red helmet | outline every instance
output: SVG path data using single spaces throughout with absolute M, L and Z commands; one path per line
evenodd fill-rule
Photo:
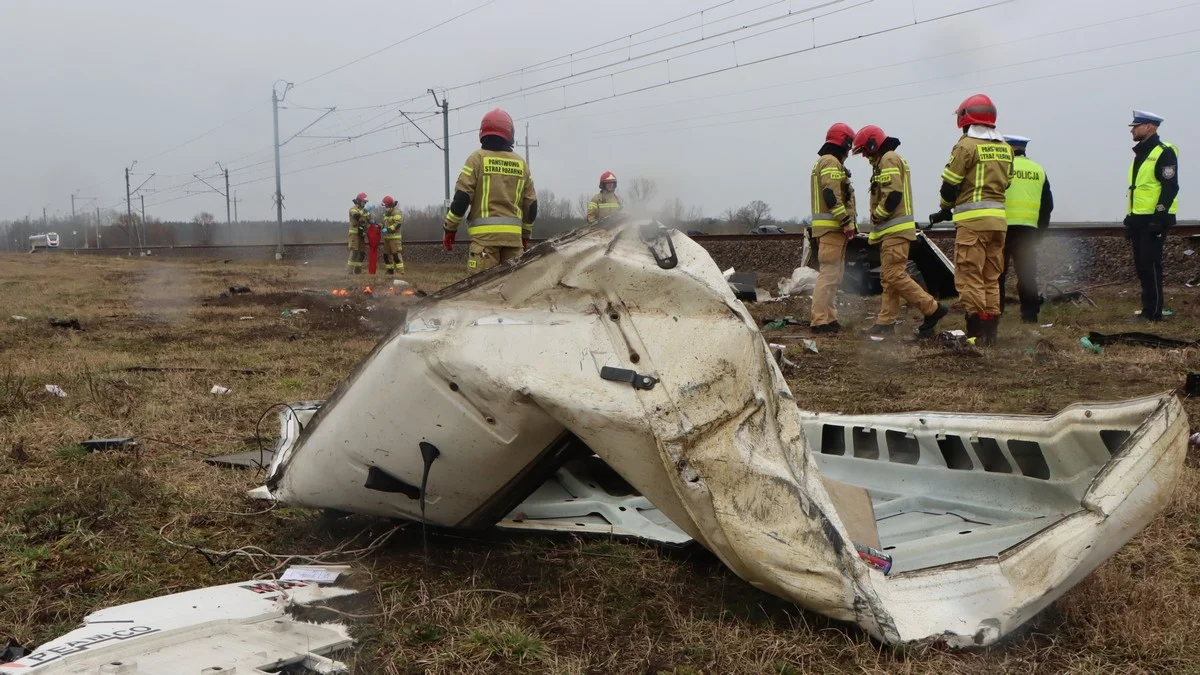
M 872 154 L 876 152 L 886 139 L 887 135 L 880 127 L 873 125 L 868 125 L 861 128 L 854 137 L 853 144 L 853 151 L 860 154 L 865 152 Z
M 602 189 L 603 185 L 608 182 L 611 182 L 615 185 L 617 182 L 617 176 L 613 172 L 609 171 L 604 171 L 600 177 L 599 182 Z
M 855 131 L 849 125 L 839 122 L 832 125 L 829 129 L 826 136 L 826 143 L 830 143 L 847 149 L 851 148 L 855 135 Z
M 384 197 L 381 202 L 385 207 L 390 208 L 395 206 L 396 202 L 390 195 Z
M 973 124 L 980 124 L 995 127 L 997 119 L 997 112 L 994 104 L 988 96 L 983 94 L 977 94 L 965 99 L 956 110 L 957 124 L 960 129 Z
M 510 115 L 502 109 L 497 108 L 485 114 L 482 120 L 480 130 L 480 140 L 489 135 L 499 136 L 507 142 L 512 142 L 514 138 L 514 124 Z
M 360 192 L 353 201 L 361 201 L 366 202 L 369 196 L 364 192 Z

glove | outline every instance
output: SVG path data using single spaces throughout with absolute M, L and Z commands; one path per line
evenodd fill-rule
M 528 239 L 523 238 L 522 240 L 523 250 L 528 250 L 530 244 L 530 240 Z
M 929 216 L 929 221 L 931 225 L 952 220 L 953 214 L 949 209 L 943 209 Z
M 447 252 L 452 251 L 455 242 L 456 236 L 456 232 L 450 231 L 446 231 L 444 235 L 443 242 L 443 247 Z

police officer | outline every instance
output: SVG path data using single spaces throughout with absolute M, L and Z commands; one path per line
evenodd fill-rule
M 997 116 L 996 108 L 989 96 L 978 94 L 966 99 L 956 110 L 957 124 L 962 133 L 943 172 L 940 194 L 940 211 L 930 216 L 930 224 L 953 219 L 956 228 L 955 249 L 955 284 L 966 311 L 966 334 L 984 346 L 995 344 L 1000 314 L 999 280 L 1004 264 L 1004 246 L 1007 227 L 1005 201 L 1012 174 L 1013 152 L 995 128 Z
M 349 274 L 361 274 L 363 269 L 363 263 L 366 257 L 366 232 L 370 222 L 370 214 L 367 208 L 367 193 L 359 193 L 352 201 L 353 206 L 349 209 L 349 219 L 348 242 L 349 255 L 347 263 Z
M 870 189 L 870 216 L 869 243 L 880 245 L 882 295 L 881 308 L 874 325 L 864 331 L 868 335 L 879 336 L 893 333 L 895 322 L 899 315 L 901 297 L 926 318 L 918 329 L 918 336 L 931 337 L 937 323 L 949 313 L 907 273 L 910 244 L 916 237 L 916 227 L 912 209 L 911 174 L 908 164 L 896 151 L 901 140 L 889 136 L 878 126 L 868 125 L 861 128 L 855 136 L 853 152 L 864 156 L 870 161 L 873 171 Z
M 1142 320 L 1161 321 L 1163 316 L 1162 267 L 1163 243 L 1168 228 L 1176 223 L 1178 184 L 1178 155 L 1176 147 L 1162 140 L 1158 134 L 1158 128 L 1164 118 L 1149 112 L 1134 109 L 1130 131 L 1136 144 L 1133 149 L 1134 158 L 1128 173 L 1128 202 L 1127 215 L 1124 221 L 1126 237 L 1131 241 L 1136 272 L 1142 287 Z
M 1013 150 L 1013 179 L 1006 193 L 1006 220 L 1008 226 L 1005 243 L 1005 271 L 999 279 L 1001 312 L 1005 306 L 1005 289 L 1010 264 L 1016 269 L 1021 317 L 1024 323 L 1037 323 L 1041 302 L 1037 281 L 1038 247 L 1048 225 L 1053 207 L 1053 199 L 1047 175 L 1043 167 L 1026 156 L 1026 151 L 1030 138 L 1005 134 L 1004 139 Z
M 844 273 L 844 260 L 847 242 L 855 233 L 855 200 L 849 172 L 844 165 L 853 144 L 855 130 L 840 121 L 829 128 L 824 143 L 818 152 L 819 157 L 811 173 L 811 192 L 812 214 L 810 235 L 818 247 L 819 275 L 814 287 L 810 327 L 813 333 L 837 333 L 840 329 L 836 304 L 836 294 Z
M 590 226 L 604 221 L 620 212 L 623 207 L 622 201 L 616 193 L 617 185 L 617 177 L 612 171 L 605 171 L 600 177 L 599 184 L 600 192 L 589 201 L 587 208 L 586 221 Z
M 483 116 L 480 129 L 481 148 L 470 155 L 460 173 L 453 198 L 444 222 L 444 249 L 452 251 L 458 227 L 469 211 L 468 232 L 471 237 L 468 265 L 469 272 L 473 274 L 518 257 L 527 246 L 537 214 L 536 192 L 529 169 L 523 158 L 513 151 L 514 128 L 511 116 L 501 109 L 494 109 Z

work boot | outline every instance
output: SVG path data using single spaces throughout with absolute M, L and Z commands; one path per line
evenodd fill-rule
M 977 342 L 983 346 L 990 347 L 996 345 L 1000 315 L 990 314 L 980 314 L 978 318 L 981 335 Z
M 829 323 L 810 327 L 811 332 L 815 334 L 835 334 L 839 332 L 841 327 L 838 321 L 834 321 Z
M 1023 323 L 1030 324 L 1038 324 L 1038 314 L 1027 314 L 1023 313 L 1021 319 Z
M 983 336 L 983 332 L 982 321 L 979 315 L 968 314 L 966 318 L 966 335 L 968 340 L 974 338 L 977 344 L 982 344 Z
M 917 332 L 920 337 L 932 337 L 935 329 L 939 321 L 948 315 L 949 310 L 946 306 L 939 304 L 934 313 L 925 317 L 923 322 L 919 326 Z
M 874 324 L 870 327 L 862 330 L 862 334 L 869 336 L 881 336 L 894 334 L 894 325 L 890 324 Z

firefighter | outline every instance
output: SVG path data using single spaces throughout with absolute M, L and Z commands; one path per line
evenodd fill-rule
M 349 226 L 348 239 L 349 256 L 347 264 L 349 274 L 361 274 L 366 256 L 366 231 L 370 221 L 370 214 L 366 207 L 368 198 L 366 193 L 359 193 L 352 201 L 353 205 L 349 211 Z
M 473 274 L 518 257 L 528 246 L 537 212 L 536 192 L 529 169 L 523 158 L 513 152 L 514 124 L 509 114 L 499 108 L 484 114 L 480 129 L 481 149 L 474 151 L 468 158 L 458 177 L 453 198 L 444 222 L 444 247 L 448 252 L 453 249 L 458 228 L 469 212 L 467 227 L 470 238 L 468 269 Z
M 1037 281 L 1038 247 L 1047 227 L 1053 207 L 1053 200 L 1049 180 L 1043 168 L 1025 155 L 1030 138 L 1006 135 L 1004 139 L 1013 150 L 1013 177 L 1005 198 L 1007 230 L 1004 251 L 1005 258 L 1004 269 L 999 281 L 1000 305 L 1002 314 L 1005 304 L 1005 289 L 1010 263 L 1017 273 L 1021 320 L 1026 323 L 1036 323 L 1042 302 Z
M 828 129 L 825 142 L 818 151 L 819 157 L 811 173 L 811 194 L 812 214 L 810 235 L 818 248 L 819 275 L 814 288 L 811 321 L 810 325 L 813 333 L 837 333 L 840 329 L 836 305 L 837 290 L 842 280 L 847 241 L 855 235 L 855 205 L 853 189 L 850 180 L 851 175 L 844 165 L 856 134 L 850 126 L 839 122 Z
M 623 209 L 623 205 L 619 197 L 616 193 L 617 183 L 617 176 L 612 171 L 605 171 L 600 178 L 599 184 L 600 192 L 590 200 L 587 207 L 586 220 L 589 225 L 600 223 L 617 214 Z
M 384 249 L 384 260 L 387 276 L 393 276 L 397 273 L 403 275 L 405 271 L 402 255 L 402 244 L 401 235 L 402 215 L 393 198 L 389 195 L 382 198 L 382 204 L 385 208 L 381 220 Z
M 978 94 L 966 99 L 956 110 L 957 124 L 962 133 L 942 174 L 943 183 L 940 192 L 940 211 L 930 216 L 930 224 L 952 220 L 956 228 L 955 248 L 955 284 L 966 311 L 966 334 L 984 346 L 995 345 L 1000 313 L 999 280 L 1004 264 L 1004 244 L 1007 227 L 1004 198 L 1012 177 L 1012 151 L 995 128 L 997 115 L 995 106 L 989 96 Z
M 916 226 L 912 208 L 911 187 L 911 174 L 908 164 L 896 151 L 901 140 L 888 136 L 879 126 L 869 125 L 860 129 L 854 139 L 853 152 L 867 157 L 873 168 L 870 190 L 870 216 L 869 243 L 880 245 L 882 294 L 881 308 L 874 325 L 864 331 L 869 335 L 884 335 L 894 333 L 894 324 L 899 315 L 901 297 L 925 318 L 918 328 L 918 336 L 931 337 L 937 323 L 949 313 L 907 273 L 910 243 L 916 238 Z
M 1176 223 L 1178 184 L 1178 152 L 1175 146 L 1162 140 L 1158 134 L 1158 128 L 1164 118 L 1149 112 L 1134 109 L 1131 127 L 1132 138 L 1136 143 L 1133 149 L 1134 158 L 1128 173 L 1128 209 L 1124 222 L 1126 238 L 1131 242 L 1136 272 L 1142 288 L 1142 320 L 1158 322 L 1163 318 L 1162 268 L 1163 244 L 1168 229 Z

